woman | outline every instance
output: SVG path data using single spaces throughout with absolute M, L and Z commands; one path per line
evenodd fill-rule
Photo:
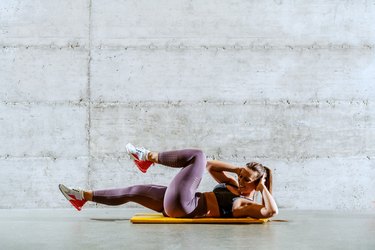
M 142 172 L 146 172 L 149 167 L 156 163 L 175 168 L 182 168 L 172 180 L 168 187 L 157 185 L 139 185 L 123 188 L 92 191 L 87 191 L 68 188 L 61 184 L 59 186 L 60 190 L 73 206 L 80 210 L 87 201 L 110 205 L 119 205 L 129 202 L 134 202 L 170 217 L 184 217 L 188 218 L 201 217 L 240 217 L 269 218 L 278 213 L 278 208 L 271 194 L 272 179 L 271 170 L 258 163 L 253 162 L 240 167 L 219 161 L 207 161 L 202 150 L 190 149 L 162 152 L 152 152 L 144 148 L 138 148 L 129 143 L 126 147 L 128 153 Z M 203 175 L 205 167 L 216 181 L 220 183 L 213 191 L 204 193 L 196 192 Z M 262 204 L 257 203 L 254 199 L 256 192 L 262 193 Z M 226 172 L 237 174 L 237 180 Z

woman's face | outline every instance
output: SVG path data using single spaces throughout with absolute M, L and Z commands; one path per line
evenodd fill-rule
M 249 195 L 251 191 L 252 191 L 256 188 L 255 185 L 254 181 L 255 181 L 258 179 L 259 173 L 250 169 L 246 167 L 243 167 L 240 172 L 238 176 L 239 190 L 242 195 Z

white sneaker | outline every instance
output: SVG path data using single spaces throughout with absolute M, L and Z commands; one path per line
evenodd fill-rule
M 150 166 L 154 164 L 154 163 L 148 160 L 147 161 L 148 154 L 150 151 L 142 147 L 138 148 L 133 145 L 130 143 L 129 142 L 126 146 L 127 153 L 128 153 L 132 160 L 133 158 L 134 162 L 141 172 L 146 173 L 146 172 Z
M 59 188 L 62 193 L 69 202 L 79 211 L 81 210 L 83 206 L 83 205 L 88 201 L 84 199 L 83 190 L 77 189 L 72 189 L 67 187 L 62 184 L 59 184 Z
M 147 159 L 148 153 L 151 151 L 144 149 L 146 148 L 140 147 L 138 148 L 133 145 L 134 144 L 128 143 L 126 146 L 126 150 L 133 160 L 140 160 L 145 161 L 149 160 Z

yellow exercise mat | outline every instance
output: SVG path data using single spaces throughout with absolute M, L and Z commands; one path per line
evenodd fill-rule
M 132 223 L 137 224 L 186 224 L 184 223 L 191 224 L 260 224 L 268 222 L 268 219 L 241 218 L 177 218 L 165 217 L 160 213 L 137 213 L 130 219 Z

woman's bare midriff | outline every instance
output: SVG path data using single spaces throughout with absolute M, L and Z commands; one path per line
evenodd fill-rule
M 214 192 L 205 192 L 204 195 L 206 200 L 207 212 L 205 217 L 209 217 L 218 218 L 220 217 L 220 212 L 217 200 L 215 195 Z

